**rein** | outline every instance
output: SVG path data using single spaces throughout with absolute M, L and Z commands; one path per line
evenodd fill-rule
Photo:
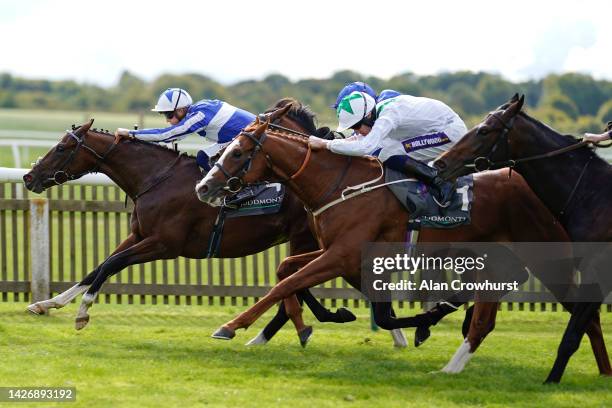
M 549 152 L 523 158 L 513 159 L 509 159 L 501 161 L 493 161 L 491 158 L 494 153 L 501 142 L 506 141 L 506 155 L 509 151 L 509 132 L 512 128 L 514 124 L 515 116 L 507 123 L 493 113 L 488 116 L 492 117 L 502 124 L 504 129 L 492 148 L 487 157 L 481 156 L 474 159 L 471 163 L 468 160 L 463 166 L 467 168 L 472 168 L 477 171 L 481 171 L 506 167 L 513 169 L 519 164 L 531 161 L 554 157 L 586 146 L 591 142 L 587 141 L 583 141 Z M 478 135 L 479 131 L 475 134 Z
M 180 160 L 186 153 L 182 152 L 176 158 L 164 171 L 161 175 L 155 178 L 144 188 L 138 193 L 134 195 L 133 200 L 134 202 L 141 196 L 148 192 L 155 187 L 167 179 L 172 175 L 171 171 Z

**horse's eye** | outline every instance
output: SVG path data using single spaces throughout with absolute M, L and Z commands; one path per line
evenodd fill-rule
M 236 149 L 234 150 L 233 150 L 232 154 L 234 158 L 239 158 L 243 155 L 242 154 L 241 150 L 237 149 Z
M 63 145 L 59 144 L 58 144 L 56 148 L 56 151 L 62 153 L 60 152 L 64 152 L 65 148 Z
M 489 133 L 490 132 L 490 128 L 486 127 L 487 126 L 483 126 L 479 128 L 478 133 L 482 135 L 485 135 Z

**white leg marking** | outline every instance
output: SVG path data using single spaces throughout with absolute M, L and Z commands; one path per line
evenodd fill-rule
M 401 329 L 394 329 L 390 331 L 390 333 L 394 342 L 394 347 L 403 348 L 407 347 L 408 343 L 407 339 L 405 335 Z
M 37 302 L 28 306 L 27 309 L 31 312 L 35 314 L 42 314 L 46 313 L 48 309 L 55 308 L 59 309 L 63 307 L 71 301 L 80 294 L 85 292 L 89 287 L 89 285 L 80 286 L 77 284 L 60 294 L 51 299 Z
M 75 329 L 79 330 L 85 327 L 89 320 L 88 310 L 93 303 L 98 293 L 92 294 L 87 293 L 82 297 L 82 301 L 78 311 L 75 323 Z
M 442 370 L 443 372 L 448 373 L 460 373 L 464 368 L 467 363 L 473 355 L 470 351 L 470 344 L 466 338 L 457 350 L 454 355 L 446 366 Z
M 265 345 L 268 341 L 265 337 L 263 331 L 264 330 L 260 331 L 258 335 L 249 341 L 244 345 L 248 346 L 261 345 Z

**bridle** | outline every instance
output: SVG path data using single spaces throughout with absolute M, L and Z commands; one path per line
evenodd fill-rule
M 513 128 L 516 117 L 515 115 L 506 123 L 494 112 L 487 114 L 487 119 L 492 117 L 502 125 L 503 129 L 486 157 L 482 156 L 476 157 L 473 161 L 467 160 L 464 166 L 468 168 L 472 168 L 478 172 L 482 171 L 507 167 L 511 170 L 516 168 L 519 164 L 535 160 L 554 157 L 583 147 L 592 142 L 583 141 L 558 149 L 545 153 L 527 157 L 514 159 L 509 158 L 510 153 L 509 138 L 509 132 Z M 494 161 L 492 158 L 498 148 L 502 143 L 505 148 L 505 155 L 506 159 L 499 161 Z M 481 127 L 479 127 L 476 133 L 476 137 L 480 132 Z
M 480 156 L 474 159 L 471 164 L 468 160 L 464 166 L 469 168 L 473 168 L 478 172 L 486 170 L 508 167 L 511 173 L 519 164 L 536 160 L 554 157 L 586 146 L 591 142 L 587 141 L 583 141 L 558 149 L 545 153 L 523 158 L 510 159 L 509 132 L 512 128 L 515 121 L 516 115 L 511 118 L 506 124 L 494 111 L 487 116 L 487 118 L 491 117 L 503 125 L 503 129 L 487 156 Z M 594 154 L 592 154 L 585 163 L 570 193 L 563 206 L 557 215 L 560 218 L 564 216 L 571 203 L 586 172 L 587 168 L 592 161 Z M 506 159 L 501 161 L 493 161 L 492 157 L 500 144 L 505 144 L 506 152 Z M 592 143 L 596 146 L 608 147 L 611 145 L 601 145 L 597 143 Z M 480 132 L 480 126 L 476 133 L 476 137 Z
M 222 189 L 234 194 L 239 192 L 245 187 L 252 184 L 245 183 L 243 179 L 246 174 L 250 171 L 253 161 L 257 154 L 261 151 L 265 154 L 265 159 L 269 168 L 274 171 L 275 167 L 270 156 L 263 150 L 263 144 L 268 136 L 265 130 L 258 138 L 255 132 L 250 132 L 242 131 L 239 135 L 245 136 L 253 142 L 255 146 L 252 150 L 248 158 L 241 167 L 237 170 L 235 174 L 232 174 L 221 165 L 218 160 L 214 165 L 224 174 L 226 181 L 225 185 Z M 283 183 L 291 181 L 297 178 L 304 170 L 310 160 L 312 151 L 309 143 L 305 158 L 301 166 L 293 175 L 284 178 L 279 182 Z M 281 129 L 288 132 L 302 136 L 307 136 L 306 134 L 276 125 L 268 124 L 269 126 Z M 265 182 L 255 184 L 266 184 Z M 280 170 L 275 173 L 282 173 Z
M 478 172 L 495 168 L 509 167 L 514 168 L 518 161 L 509 158 L 503 161 L 496 162 L 491 159 L 501 145 L 505 146 L 505 154 L 508 158 L 510 153 L 509 140 L 509 133 L 513 126 L 516 116 L 513 116 L 508 123 L 507 123 L 494 112 L 490 112 L 487 116 L 485 120 L 489 118 L 493 118 L 503 126 L 503 129 L 486 157 L 484 156 L 480 156 L 475 158 L 472 163 L 466 163 L 464 167 L 473 168 Z M 481 132 L 482 126 L 479 126 L 476 133 L 477 137 Z
M 55 171 L 53 177 L 47 178 L 59 185 L 71 180 L 77 179 L 89 173 L 94 173 L 98 171 L 101 165 L 108 156 L 115 148 L 117 146 L 120 139 L 116 138 L 106 151 L 101 155 L 85 143 L 85 137 L 89 131 L 84 132 L 83 136 L 79 136 L 72 131 L 66 130 L 67 134 L 76 141 L 77 145 L 70 153 L 69 155 L 59 167 L 59 170 Z M 76 157 L 77 153 L 81 147 L 89 152 L 96 157 L 96 165 L 91 169 L 78 174 L 71 174 L 68 170 L 68 168 Z

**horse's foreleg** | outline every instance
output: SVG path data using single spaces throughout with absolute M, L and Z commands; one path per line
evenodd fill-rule
M 308 340 L 312 332 L 312 328 L 305 326 L 302 317 L 301 303 L 294 295 L 287 299 L 284 299 L 279 306 L 279 310 L 272 320 L 252 339 L 245 344 L 248 345 L 257 345 L 266 344 L 290 318 L 294 324 L 302 345 L 304 346 Z M 320 255 L 321 251 L 312 252 L 290 256 L 284 259 L 278 267 L 276 272 L 278 280 L 280 281 L 294 273 L 300 268 Z M 295 301 L 291 300 L 295 297 Z
M 35 314 L 45 314 L 50 308 L 62 308 L 79 295 L 85 292 L 90 286 L 98 275 L 102 264 L 101 264 L 86 276 L 82 281 L 63 292 L 50 299 L 34 303 L 28 306 L 27 310 Z M 130 247 L 139 241 L 134 234 L 130 234 L 109 256 L 109 257 Z
M 274 304 L 279 301 L 290 296 L 299 290 L 311 287 L 341 275 L 342 269 L 341 265 L 342 259 L 327 251 L 302 268 L 296 273 L 281 281 L 253 306 L 243 313 L 217 330 L 213 335 L 214 338 L 227 339 L 233 338 L 238 328 L 247 328 L 254 322 Z
M 476 302 L 474 309 L 468 334 L 461 345 L 455 353 L 449 362 L 441 371 L 448 373 L 457 373 L 461 372 L 476 350 L 488 333 L 494 329 L 498 303 L 496 302 Z
M 75 326 L 77 330 L 84 328 L 87 324 L 89 320 L 88 310 L 93 303 L 103 283 L 110 277 L 130 265 L 148 262 L 166 257 L 170 257 L 166 253 L 166 247 L 155 237 L 149 237 L 132 246 L 109 257 L 100 267 L 100 271 L 83 297 L 75 322 Z

